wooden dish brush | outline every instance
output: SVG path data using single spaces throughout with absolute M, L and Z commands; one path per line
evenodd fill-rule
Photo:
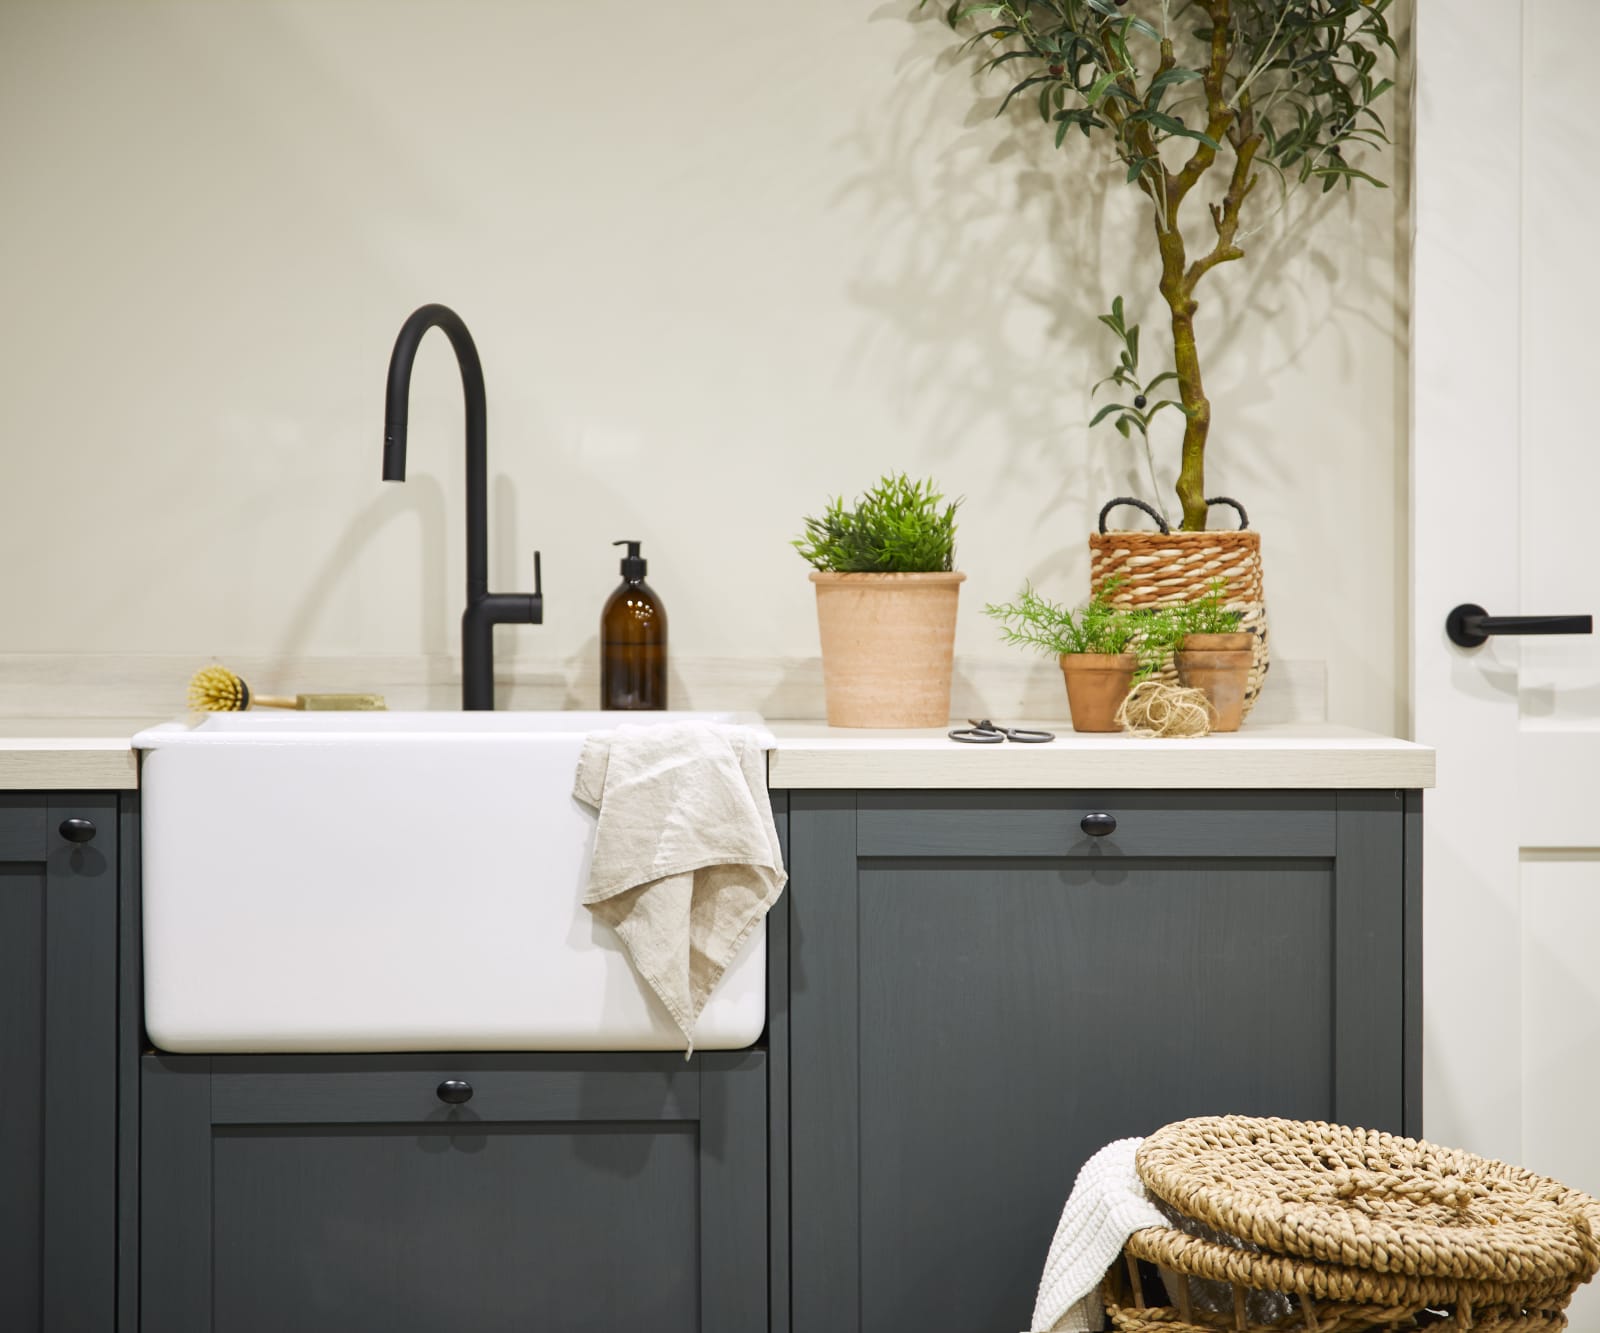
M 251 690 L 244 679 L 225 667 L 214 665 L 197 670 L 189 683 L 187 699 L 190 710 L 210 712 L 242 711 L 254 706 L 310 711 L 330 710 L 361 711 L 385 710 L 387 706 L 382 695 L 353 693 L 337 694 L 297 694 L 292 696 L 260 695 Z

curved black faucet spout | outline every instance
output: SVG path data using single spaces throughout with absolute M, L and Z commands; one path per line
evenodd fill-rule
M 405 481 L 410 380 L 417 350 L 426 331 L 437 326 L 449 337 L 459 365 L 464 392 L 467 500 L 467 593 L 462 625 L 463 709 L 471 710 L 493 709 L 493 625 L 510 622 L 542 623 L 542 584 L 539 556 L 535 552 L 535 590 L 533 594 L 489 594 L 487 584 L 487 475 L 486 396 L 481 362 L 471 334 L 458 314 L 439 303 L 421 306 L 404 322 L 394 345 L 387 376 L 383 474 L 384 481 Z

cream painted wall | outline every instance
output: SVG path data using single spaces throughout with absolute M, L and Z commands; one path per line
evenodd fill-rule
M 680 660 L 814 655 L 811 591 L 788 541 L 806 510 L 891 468 L 932 474 L 966 499 L 958 562 L 970 573 L 958 651 L 970 662 L 1005 656 L 977 609 L 1030 578 L 1068 599 L 1086 591 L 1085 533 L 1101 499 L 1137 481 L 1131 453 L 1111 431 L 1086 432 L 1088 389 L 1112 359 L 1093 317 L 1119 290 L 1155 334 L 1154 274 L 1131 191 L 1071 188 L 1038 123 L 992 121 L 947 30 L 908 0 L 553 4 L 550 0 L 0 2 L 0 242 L 7 305 L 0 329 L 0 654 L 403 655 L 453 652 L 463 576 L 460 399 L 446 342 L 432 334 L 416 368 L 410 483 L 379 483 L 383 374 L 395 331 L 415 304 L 439 299 L 462 312 L 481 346 L 490 396 L 491 584 L 521 590 L 542 547 L 548 610 L 544 628 L 502 632 L 502 652 L 553 670 L 593 653 L 599 606 L 617 577 L 613 538 L 642 537 Z M 1215 274 L 1203 313 L 1216 413 L 1210 487 L 1246 499 L 1265 538 L 1276 653 L 1327 662 L 1330 717 L 1383 730 L 1404 726 L 1407 161 L 1400 152 L 1382 168 L 1397 189 L 1335 197 L 1312 230 L 1307 193 L 1261 238 L 1251 266 Z

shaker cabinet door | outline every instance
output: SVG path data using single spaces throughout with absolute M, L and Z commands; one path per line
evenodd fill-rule
M 111 1333 L 115 1320 L 117 1016 L 117 796 L 0 793 L 0 1160 L 0 1328 L 21 1333 Z
M 766 1321 L 766 1056 L 759 1050 L 696 1056 L 560 1056 L 146 1057 L 143 1071 L 142 1328 L 173 1333 L 431 1333 L 453 1328 L 482 1333 L 632 1333 L 749 1333 Z
M 1397 1131 L 1403 1128 L 1403 808 L 1394 793 L 861 793 L 857 796 L 791 794 L 793 1333 L 962 1333 L 1027 1327 L 1047 1246 L 1080 1164 L 1101 1145 L 1187 1116 L 1225 1112 L 1348 1121 Z

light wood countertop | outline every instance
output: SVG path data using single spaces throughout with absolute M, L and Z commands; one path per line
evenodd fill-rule
M 1118 734 L 1100 735 L 1074 733 L 1066 722 L 1005 724 L 1054 731 L 1057 740 L 1042 744 L 971 745 L 949 740 L 945 731 L 852 731 L 817 723 L 769 722 L 780 743 L 769 761 L 769 786 L 775 789 L 946 788 L 1201 788 L 1218 789 L 1427 788 L 1435 784 L 1435 752 L 1426 746 L 1330 724 L 1293 723 L 1246 726 L 1239 732 L 1196 739 L 1140 740 Z
M 0 790 L 130 790 L 138 787 L 137 757 L 129 744 L 132 736 L 159 718 L 94 718 L 0 717 Z
M 1080 735 L 1059 721 L 1036 724 L 1057 734 L 1050 744 L 966 745 L 949 740 L 944 731 L 864 731 L 830 728 L 816 721 L 769 721 L 778 743 L 769 761 L 769 785 L 775 789 L 942 788 L 952 789 L 1049 788 L 1425 788 L 1434 785 L 1435 755 L 1428 747 L 1336 725 L 1307 723 L 1248 725 L 1238 733 L 1193 740 L 1138 740 L 1118 735 Z M 0 718 L 0 790 L 127 790 L 138 786 L 138 765 L 129 738 L 158 719 L 144 718 Z

